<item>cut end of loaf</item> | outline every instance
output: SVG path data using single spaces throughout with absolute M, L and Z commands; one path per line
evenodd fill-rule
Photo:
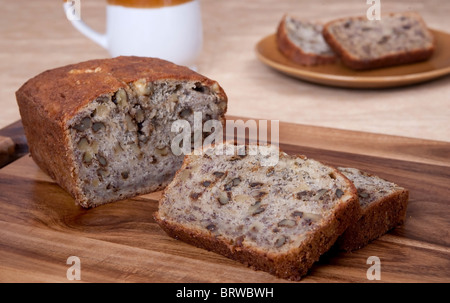
M 166 186 L 182 163 L 183 157 L 174 155 L 171 150 L 171 142 L 176 133 L 171 131 L 172 122 L 179 119 L 188 120 L 192 128 L 194 112 L 202 112 L 203 122 L 212 119 L 222 120 L 228 103 L 220 97 L 220 90 L 217 84 L 208 86 L 200 82 L 190 81 L 165 80 L 148 82 L 141 78 L 112 93 L 100 96 L 82 110 L 68 122 L 67 131 L 71 146 L 74 151 L 73 160 L 75 164 L 74 171 L 81 192 L 77 196 L 77 201 L 84 207 L 90 207 L 161 189 Z

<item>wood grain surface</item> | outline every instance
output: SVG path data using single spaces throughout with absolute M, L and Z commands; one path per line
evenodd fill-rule
M 0 282 L 67 282 L 66 273 L 69 267 L 65 262 L 70 255 L 81 258 L 81 282 L 286 282 L 267 273 L 250 269 L 243 265 L 211 252 L 200 249 L 168 237 L 153 220 L 152 213 L 157 210 L 160 193 L 155 193 L 86 210 L 74 204 L 74 200 L 35 165 L 31 157 L 27 155 L 0 170 Z M 450 143 L 439 142 L 344 131 L 284 123 L 280 123 L 280 148 L 291 154 L 303 154 L 336 166 L 352 166 L 376 174 L 410 190 L 410 200 L 405 224 L 397 228 L 361 249 L 351 253 L 331 251 L 324 255 L 301 282 L 368 282 L 366 274 L 369 267 L 366 263 L 368 256 L 378 256 L 381 261 L 381 282 L 450 282 L 450 189 L 449 185 L 450 175 Z
M 365 0 L 318 1 L 314 0 L 200 0 L 202 12 L 204 39 L 203 49 L 198 63 L 198 71 L 208 77 L 218 81 L 229 96 L 228 114 L 265 119 L 275 119 L 293 123 L 435 140 L 450 142 L 450 76 L 414 86 L 385 89 L 344 89 L 313 84 L 290 77 L 271 69 L 258 60 L 255 51 L 256 44 L 263 38 L 274 33 L 279 22 L 285 13 L 290 13 L 304 19 L 326 21 L 335 18 L 359 15 L 364 17 L 369 6 Z M 14 93 L 25 81 L 48 69 L 92 59 L 109 57 L 108 52 L 75 30 L 66 18 L 62 8 L 62 1 L 42 0 L 4 0 L 2 4 L 2 17 L 0 23 L 0 128 L 20 119 Z M 381 13 L 411 11 L 420 12 L 430 28 L 450 33 L 450 0 L 398 0 L 393 1 L 381 1 Z M 81 0 L 81 16 L 89 26 L 101 33 L 105 32 L 106 0 Z

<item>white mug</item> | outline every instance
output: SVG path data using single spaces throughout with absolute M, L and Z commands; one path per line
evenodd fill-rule
M 195 68 L 196 60 L 201 51 L 203 40 L 202 26 L 200 5 L 198 0 L 107 0 L 106 15 L 106 34 L 100 34 L 89 27 L 80 18 L 80 0 L 64 1 L 64 9 L 69 20 L 77 30 L 101 46 L 107 49 L 112 57 L 123 55 L 129 55 L 161 58 L 177 64 Z

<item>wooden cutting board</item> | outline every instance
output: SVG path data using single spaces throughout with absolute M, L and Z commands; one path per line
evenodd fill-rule
M 68 282 L 66 274 L 72 263 L 65 264 L 70 256 L 79 257 L 81 281 L 88 282 L 285 282 L 265 272 L 252 270 L 241 264 L 216 254 L 186 244 L 168 237 L 153 220 L 152 215 L 157 209 L 160 192 L 85 210 L 74 204 L 73 199 L 36 166 L 28 154 L 0 170 L 0 282 Z M 280 123 L 280 147 L 289 154 L 297 153 L 338 166 L 352 166 L 381 176 L 411 190 L 406 223 L 354 253 L 332 252 L 325 254 L 302 281 L 307 282 L 368 282 L 366 273 L 371 265 L 366 263 L 369 256 L 377 256 L 380 260 L 381 282 L 450 282 L 450 143 L 414 139 L 284 123 Z M 15 137 L 20 137 L 21 126 L 15 123 Z

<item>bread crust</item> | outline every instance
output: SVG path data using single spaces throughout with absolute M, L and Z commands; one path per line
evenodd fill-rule
M 336 245 L 339 249 L 347 251 L 353 251 L 363 247 L 372 241 L 378 238 L 393 228 L 404 223 L 406 216 L 406 212 L 409 196 L 409 192 L 405 189 L 401 189 L 385 197 L 374 203 L 371 203 L 365 210 L 364 208 L 361 218 L 347 229 L 337 240 Z
M 16 93 L 18 103 L 45 112 L 50 120 L 58 120 L 62 123 L 66 122 L 75 115 L 82 108 L 101 95 L 115 92 L 120 88 L 125 88 L 127 84 L 143 78 L 148 82 L 159 80 L 172 80 L 197 81 L 207 86 L 217 83 L 183 66 L 176 65 L 167 61 L 155 58 L 128 56 L 121 56 L 116 58 L 91 60 L 48 70 L 27 81 Z M 225 95 L 224 91 L 220 88 L 220 94 Z
M 286 20 L 286 14 L 281 21 L 277 29 L 276 38 L 278 48 L 281 53 L 286 57 L 292 61 L 301 65 L 310 66 L 335 63 L 337 57 L 333 55 L 331 56 L 314 54 L 312 53 L 307 53 L 297 46 L 289 39 L 286 28 L 285 24 Z
M 281 278 L 297 281 L 307 274 L 314 262 L 318 261 L 320 256 L 324 253 L 329 250 L 339 235 L 345 228 L 345 226 L 349 226 L 359 214 L 357 199 L 353 198 L 345 207 L 340 207 L 336 212 L 334 217 L 322 228 L 314 232 L 310 232 L 301 246 L 294 250 L 284 254 L 277 255 L 268 253 L 261 250 L 257 250 L 244 246 L 240 247 L 227 242 L 225 239 L 197 230 L 186 228 L 179 224 L 161 219 L 158 213 L 154 213 L 154 219 L 159 225 L 169 236 L 200 248 L 217 253 L 244 264 L 249 267 L 255 270 L 262 270 Z
M 300 280 L 308 271 L 321 255 L 330 249 L 338 238 L 355 220 L 361 216 L 361 210 L 357 194 L 357 190 L 352 182 L 336 168 L 332 167 L 334 173 L 342 177 L 347 182 L 348 188 L 344 195 L 350 195 L 349 199 L 338 206 L 335 210 L 333 215 L 317 230 L 308 232 L 301 246 L 284 253 L 269 252 L 262 249 L 256 248 L 242 244 L 232 243 L 228 240 L 209 231 L 195 228 L 188 228 L 177 222 L 161 218 L 158 210 L 153 216 L 158 224 L 169 236 L 200 248 L 217 253 L 244 264 L 249 267 L 255 270 L 263 270 L 281 278 L 296 281 Z M 177 172 L 174 180 L 176 180 L 178 175 L 186 166 L 190 165 L 189 157 L 186 156 L 182 166 Z M 164 198 L 173 183 L 164 189 L 160 203 Z M 291 157 L 297 157 L 306 158 L 304 155 L 295 155 Z
M 16 93 L 16 97 L 31 155 L 37 165 L 67 191 L 84 207 L 91 207 L 77 183 L 74 154 L 71 148 L 71 142 L 68 122 L 76 116 L 78 112 L 102 95 L 112 94 L 121 88 L 126 88 L 129 83 L 144 78 L 147 82 L 159 80 L 179 80 L 199 82 L 205 86 L 217 85 L 219 99 L 227 100 L 226 94 L 216 81 L 211 80 L 185 67 L 176 65 L 170 62 L 155 58 L 149 58 L 129 56 L 122 56 L 110 59 L 91 60 L 48 70 L 27 81 Z M 164 186 L 150 186 L 140 190 L 135 194 L 142 194 L 161 189 Z M 134 196 L 130 194 L 120 198 L 123 199 Z
M 366 70 L 392 66 L 424 61 L 430 58 L 434 52 L 435 48 L 435 41 L 433 36 L 433 43 L 431 47 L 426 49 L 420 49 L 412 51 L 404 51 L 370 60 L 363 60 L 358 58 L 347 52 L 340 42 L 330 33 L 330 27 L 336 22 L 341 22 L 344 20 L 362 20 L 367 17 L 353 17 L 351 18 L 342 18 L 328 22 L 324 25 L 323 34 L 324 39 L 338 56 L 343 63 L 343 64 L 352 69 L 357 70 Z M 419 18 L 419 22 L 426 28 L 426 24 L 418 14 L 410 13 Z M 391 16 L 396 14 L 394 12 L 388 15 Z

